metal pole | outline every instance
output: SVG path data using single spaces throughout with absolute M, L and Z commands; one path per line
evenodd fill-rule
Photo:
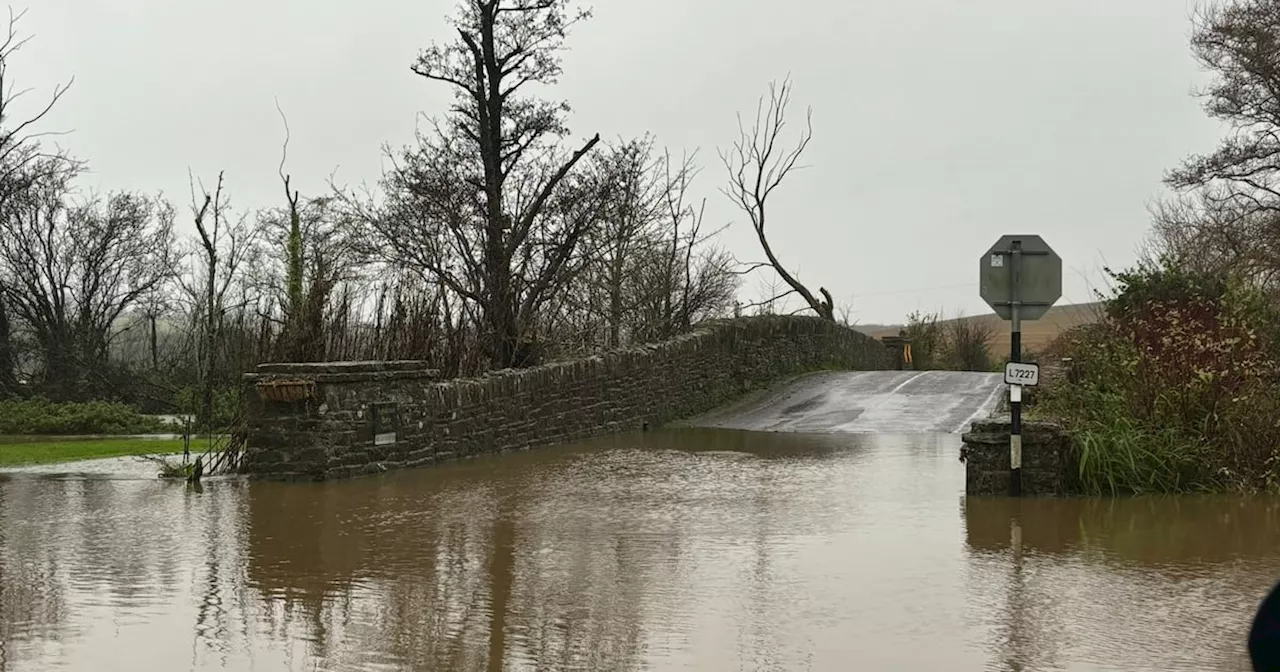
M 1020 497 L 1022 493 L 1021 480 L 1022 447 L 1021 424 L 1021 385 L 1010 384 L 1010 398 L 1011 423 L 1010 434 L 1010 497 Z M 1011 276 L 1011 345 L 1010 362 L 1017 363 L 1021 362 L 1021 339 L 1019 277 L 1022 253 L 1020 241 L 1012 241 L 1010 272 Z

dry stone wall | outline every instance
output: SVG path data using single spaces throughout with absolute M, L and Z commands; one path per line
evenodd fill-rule
M 245 376 L 246 447 L 241 470 L 263 478 L 320 480 L 348 477 L 475 455 L 561 443 L 604 433 L 636 430 L 705 412 L 785 377 L 822 368 L 881 370 L 895 365 L 889 350 L 881 343 L 857 331 L 816 318 L 767 316 L 714 321 L 673 340 L 528 369 L 499 371 L 476 379 L 443 380 L 422 362 L 354 362 L 323 364 L 268 364 Z

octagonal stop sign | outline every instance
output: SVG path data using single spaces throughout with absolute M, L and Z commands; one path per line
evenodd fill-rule
M 1012 320 L 1014 303 L 1018 302 L 1018 320 L 1034 320 L 1040 318 L 1062 296 L 1062 260 L 1039 235 L 1004 235 L 980 258 L 980 296 L 1005 320 Z

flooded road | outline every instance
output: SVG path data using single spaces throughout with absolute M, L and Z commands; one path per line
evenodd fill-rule
M 1211 672 L 1248 670 L 1243 641 L 1252 612 L 1267 587 L 1280 576 L 1280 500 L 1228 498 L 1045 501 L 965 500 L 956 434 L 797 434 L 688 429 L 634 435 L 345 482 L 288 484 L 210 481 L 199 491 L 147 478 L 0 474 L 0 670 L 841 670 L 1179 670 Z
M 965 431 L 975 418 L 988 416 L 995 407 L 1004 388 L 1002 374 L 946 371 L 909 371 L 834 371 L 811 374 L 691 420 L 685 424 L 704 427 L 779 432 L 818 433 L 905 433 L 926 432 L 957 433 Z

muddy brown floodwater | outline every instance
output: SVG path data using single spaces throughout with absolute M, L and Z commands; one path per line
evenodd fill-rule
M 0 670 L 183 670 L 1089 670 L 1231 672 L 1249 669 L 1243 643 L 1253 608 L 1280 573 L 1280 500 L 1233 498 L 1031 501 L 965 500 L 957 435 L 784 435 L 721 430 L 678 430 L 623 437 L 326 485 L 210 481 L 199 491 L 153 479 L 56 474 L 56 470 L 0 475 Z

